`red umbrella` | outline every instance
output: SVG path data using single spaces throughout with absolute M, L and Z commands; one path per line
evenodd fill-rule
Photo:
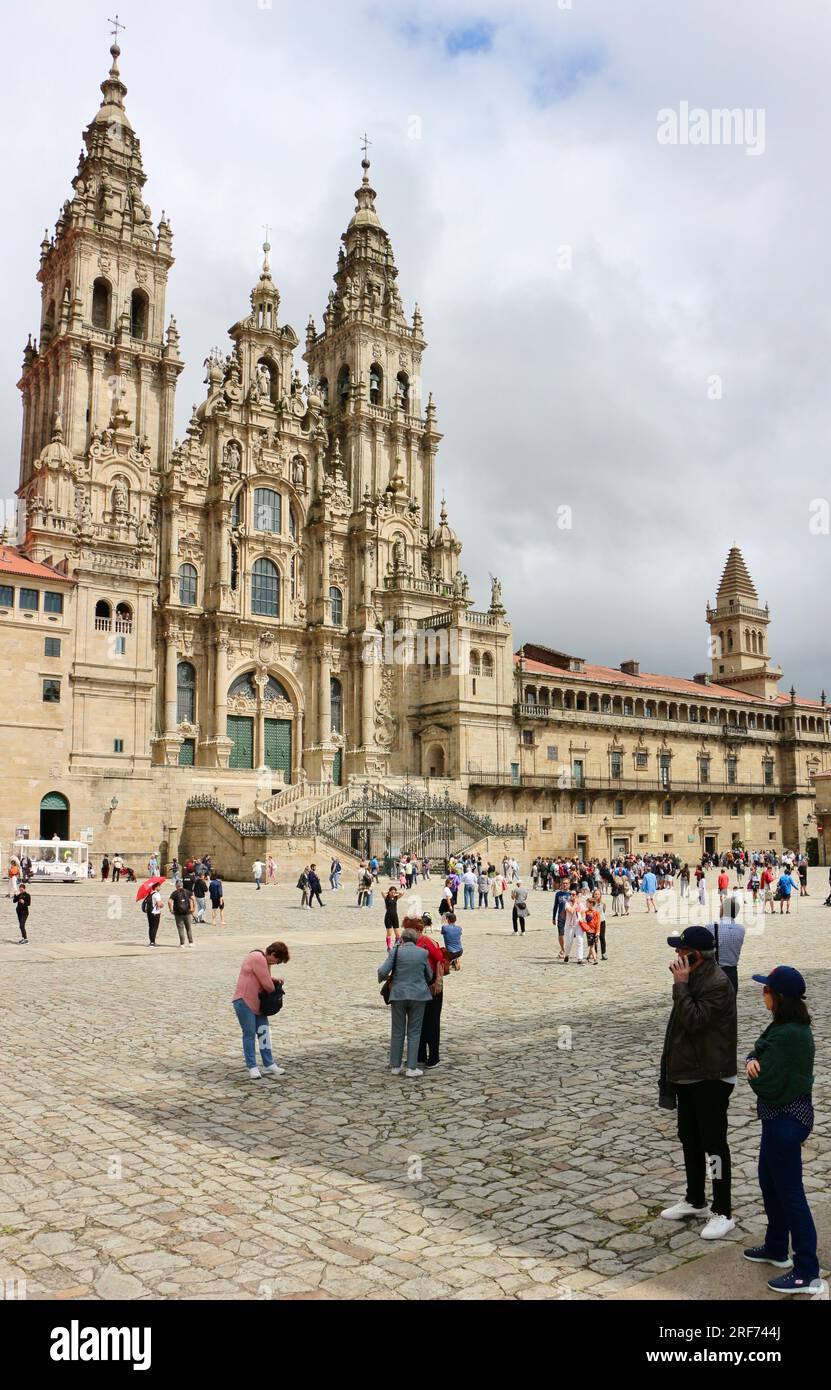
M 167 881 L 164 876 L 152 876 L 139 886 L 136 896 L 136 902 L 142 901 L 157 887 Z

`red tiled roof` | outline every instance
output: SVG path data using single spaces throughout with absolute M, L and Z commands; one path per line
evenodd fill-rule
M 704 703 L 711 698 L 738 701 L 751 705 L 767 705 L 789 703 L 791 696 L 779 694 L 772 700 L 715 683 L 705 685 L 689 679 L 653 673 L 642 673 L 636 676 L 606 666 L 584 663 L 581 672 L 570 671 L 526 658 L 523 663 L 525 674 L 543 675 L 554 680 L 565 680 L 577 683 L 592 683 L 620 685 L 647 692 L 656 690 L 674 694 L 692 696 Z M 797 705 L 821 708 L 821 702 L 797 697 Z M 520 665 L 520 653 L 514 655 L 515 666 Z
M 28 559 L 20 550 L 9 546 L 0 546 L 0 573 L 11 573 L 20 575 L 61 581 L 65 583 L 70 583 L 74 582 L 66 575 L 54 568 Z

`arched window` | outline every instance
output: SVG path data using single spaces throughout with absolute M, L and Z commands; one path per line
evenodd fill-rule
M 536 705 L 536 689 L 530 686 L 525 688 L 524 699 L 524 703 L 527 705 Z
M 480 654 L 477 649 L 470 652 L 469 663 L 469 673 L 477 677 L 480 673 Z
M 383 372 L 381 367 L 377 363 L 373 363 L 370 369 L 369 378 L 369 400 L 371 405 L 380 406 L 383 404 Z
M 728 650 L 732 651 L 734 647 L 734 638 L 733 631 L 731 628 L 728 632 Z
M 402 411 L 409 412 L 410 406 L 410 387 L 409 378 L 406 372 L 402 371 L 397 374 L 397 402 L 398 406 Z
M 341 626 L 343 622 L 343 596 L 340 589 L 334 586 L 329 588 L 330 611 L 332 625 Z
M 494 670 L 492 653 L 484 652 L 482 658 L 482 676 L 486 678 L 492 678 Z
M 149 315 L 149 302 L 147 294 L 141 290 L 137 289 L 132 292 L 131 299 L 131 336 L 135 339 L 144 340 L 148 337 Z
M 119 602 L 116 607 L 115 622 L 115 629 L 116 633 L 128 634 L 132 632 L 133 624 L 133 614 L 130 605 L 124 602 Z
M 550 707 L 550 691 L 544 687 L 539 689 L 538 697 L 540 706 L 546 708 Z
M 267 558 L 260 558 L 255 562 L 252 570 L 251 591 L 251 610 L 253 614 L 272 617 L 279 617 L 279 600 L 280 596 L 279 573 L 275 564 Z
M 279 534 L 281 529 L 281 495 L 275 490 L 268 488 L 256 488 L 254 492 L 254 525 L 256 530 L 270 533 Z
M 350 390 L 350 370 L 348 365 L 343 365 L 339 372 L 337 381 L 338 403 L 340 410 L 345 410 L 349 402 Z
M 241 525 L 242 517 L 243 495 L 243 491 L 241 488 L 231 502 L 230 524 L 232 529 L 236 529 Z
M 335 677 L 330 677 L 330 700 L 332 729 L 340 735 L 343 731 L 343 696 L 341 682 Z
M 102 278 L 97 278 L 93 283 L 92 291 L 91 320 L 93 328 L 104 330 L 109 330 L 110 326 L 111 304 L 111 288 L 108 281 Z
M 608 714 L 612 712 L 612 701 L 610 696 L 604 695 L 601 702 L 601 713 Z
M 287 509 L 289 534 L 292 540 L 297 540 L 297 521 L 295 512 L 293 507 L 290 504 Z
M 263 694 L 263 698 L 265 702 L 270 702 L 279 701 L 287 703 L 291 703 L 290 698 L 286 690 L 277 678 L 273 676 L 269 676 L 266 683 Z
M 50 301 L 43 320 L 41 330 L 41 337 L 44 342 L 48 341 L 51 337 L 54 331 L 56 314 L 55 302 L 54 299 Z
M 324 376 L 319 378 L 318 389 L 324 406 L 328 405 L 329 395 L 329 387 L 328 378 Z
M 190 662 L 182 661 L 177 664 L 177 684 L 176 688 L 177 708 L 177 722 L 193 724 L 195 715 L 195 704 L 196 674 L 194 666 Z
M 103 599 L 97 601 L 95 609 L 95 613 L 94 626 L 97 631 L 111 631 L 111 607 L 110 603 Z
M 232 682 L 228 690 L 228 697 L 231 698 L 238 696 L 242 696 L 247 699 L 256 700 L 257 696 L 257 690 L 254 684 L 251 672 L 246 672 L 236 677 Z
M 191 563 L 181 564 L 179 571 L 179 603 L 184 606 L 195 606 L 197 599 L 197 570 Z

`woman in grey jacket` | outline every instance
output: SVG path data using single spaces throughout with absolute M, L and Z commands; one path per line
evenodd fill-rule
M 406 918 L 402 925 L 400 941 L 389 953 L 384 963 L 378 969 L 378 980 L 383 981 L 392 976 L 390 991 L 391 1025 L 390 1066 L 392 1074 L 401 1075 L 405 1033 L 407 1040 L 407 1077 L 416 1078 L 424 1074 L 417 1064 L 423 1017 L 426 1004 L 432 997 L 430 987 L 433 977 L 428 952 L 416 944 L 423 928 L 420 919 Z

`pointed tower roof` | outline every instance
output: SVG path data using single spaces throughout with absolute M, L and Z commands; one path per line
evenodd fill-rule
M 98 112 L 93 119 L 93 124 L 114 121 L 130 125 L 124 106 L 124 99 L 127 89 L 120 76 L 118 62 L 121 52 L 118 42 L 113 42 L 110 48 L 112 62 L 108 75 L 101 84 L 103 98 Z
M 717 593 L 717 603 L 720 608 L 723 602 L 731 597 L 747 600 L 756 607 L 759 603 L 758 594 L 748 571 L 743 557 L 738 547 L 734 546 L 730 549 Z
M 377 324 L 379 320 L 385 322 L 387 327 L 410 334 L 397 284 L 398 271 L 390 238 L 382 225 L 375 206 L 376 192 L 369 180 L 370 163 L 365 148 L 362 162 L 362 181 L 355 193 L 356 206 L 346 230 L 342 235 L 337 268 L 334 278 L 336 288 L 330 295 L 328 307 L 324 314 L 324 333 L 336 328 L 348 320 L 362 319 Z

